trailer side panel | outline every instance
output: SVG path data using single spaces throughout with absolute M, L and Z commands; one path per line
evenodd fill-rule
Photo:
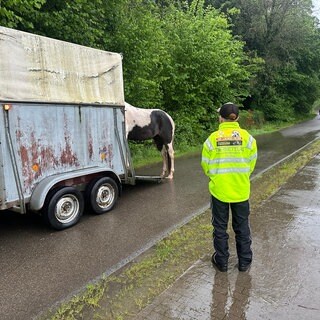
M 1 184 L 1 202 L 0 206 L 3 210 L 7 205 L 18 201 L 19 197 L 17 183 L 13 166 L 17 168 L 18 179 L 25 199 L 30 197 L 36 184 L 46 177 L 93 167 L 109 168 L 118 175 L 124 174 L 125 170 L 124 164 L 121 158 L 121 150 L 126 142 L 123 130 L 124 115 L 123 108 L 106 106 L 37 104 L 13 103 L 8 111 L 3 109 L 0 119 L 0 144 L 1 162 L 6 166 L 1 168 L 0 178 Z M 116 138 L 115 129 L 119 131 L 120 141 Z

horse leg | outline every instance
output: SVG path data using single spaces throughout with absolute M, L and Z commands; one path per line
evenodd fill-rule
M 154 140 L 158 149 L 161 153 L 163 161 L 163 165 L 161 177 L 165 177 L 169 179 L 173 179 L 174 167 L 174 155 L 173 144 L 172 142 L 168 144 L 163 144 L 163 140 L 158 136 L 157 135 L 154 139 Z
M 163 165 L 161 177 L 165 177 L 168 171 L 168 153 L 165 145 L 163 145 L 161 152 L 162 157 L 163 161 Z
M 167 157 L 169 172 L 167 173 L 169 173 L 167 177 L 169 179 L 173 179 L 174 167 L 174 151 L 172 143 L 169 143 L 167 147 Z

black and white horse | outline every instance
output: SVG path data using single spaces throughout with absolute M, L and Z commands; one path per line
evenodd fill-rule
M 161 153 L 163 160 L 163 168 L 161 176 L 169 179 L 173 179 L 174 167 L 174 153 L 173 144 L 175 125 L 172 117 L 162 110 L 158 109 L 144 109 L 135 107 L 125 102 L 126 132 L 128 140 L 139 141 L 153 139 L 157 148 Z

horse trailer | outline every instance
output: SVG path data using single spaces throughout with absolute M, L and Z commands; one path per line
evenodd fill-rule
M 123 183 L 134 184 L 136 178 L 133 168 L 125 132 L 124 92 L 123 88 L 122 59 L 120 54 L 99 50 L 3 27 L 0 27 L 0 163 L 0 210 L 10 210 L 24 214 L 30 211 L 41 213 L 50 226 L 59 230 L 72 226 L 78 222 L 85 207 L 98 214 L 110 211 L 118 199 Z

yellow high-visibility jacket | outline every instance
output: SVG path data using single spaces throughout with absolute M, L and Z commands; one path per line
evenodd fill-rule
M 209 185 L 209 191 L 213 196 L 223 202 L 233 203 L 248 200 L 250 195 L 250 176 L 254 169 L 257 158 L 257 146 L 256 141 L 246 130 L 241 129 L 238 122 L 223 122 L 219 124 L 219 129 L 210 135 L 203 145 L 201 165 L 205 174 L 210 178 Z

